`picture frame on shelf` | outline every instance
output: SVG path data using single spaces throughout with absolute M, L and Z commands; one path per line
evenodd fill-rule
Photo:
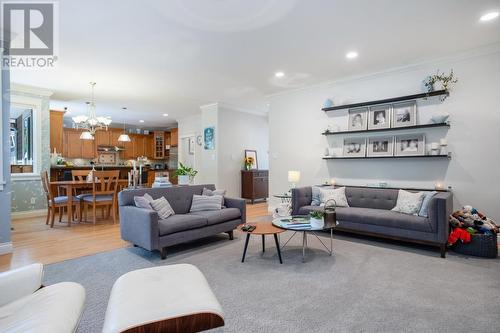
M 397 103 L 393 104 L 393 112 L 392 127 L 395 128 L 405 127 L 412 126 L 417 126 L 417 110 L 416 101 L 412 101 Z
M 253 158 L 253 162 L 250 168 L 250 170 L 258 170 L 258 164 L 257 155 L 257 151 L 255 150 L 245 150 L 245 159 L 249 157 L 251 157 Z
M 343 156 L 346 157 L 365 157 L 366 155 L 366 138 L 345 138 L 343 144 Z
M 384 156 L 394 156 L 394 136 L 385 136 L 381 137 L 372 137 L 368 138 L 367 147 L 367 157 Z
M 400 135 L 395 137 L 395 149 L 394 156 L 423 156 L 426 154 L 425 135 L 423 134 L 409 134 L 407 135 Z
M 388 104 L 384 105 L 380 105 L 369 107 L 368 130 L 381 129 L 391 128 L 392 108 L 392 104 Z
M 365 107 L 361 108 L 349 109 L 348 112 L 349 116 L 348 121 L 348 130 L 351 131 L 356 131 L 365 130 L 367 129 L 368 117 L 368 108 Z

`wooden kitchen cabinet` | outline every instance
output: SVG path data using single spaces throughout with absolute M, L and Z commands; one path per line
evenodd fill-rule
M 108 131 L 104 130 L 97 130 L 95 134 L 95 147 L 104 145 L 105 146 L 109 146 L 110 144 L 111 131 L 109 129 Z
M 110 138 L 109 137 L 110 145 L 112 146 L 123 147 L 123 142 L 118 141 L 118 139 L 123 132 L 123 129 L 122 129 L 113 128 L 109 130 L 109 134 Z
M 134 154 L 135 158 L 146 155 L 145 154 L 145 135 L 135 135 L 135 137 L 133 141 L 134 143 Z
M 144 155 L 150 159 L 154 159 L 154 139 L 153 135 L 146 135 L 145 138 L 145 144 L 144 142 L 145 147 L 144 151 Z
M 94 140 L 81 140 L 80 136 L 83 130 L 69 129 L 64 129 L 63 152 L 63 157 L 70 158 L 79 158 L 92 159 L 96 157 L 95 144 Z
M 121 142 L 121 145 L 125 150 L 121 152 L 121 157 L 124 159 L 135 159 L 136 156 L 134 154 L 134 147 L 135 135 L 133 134 L 129 134 L 129 136 L 131 140 L 130 142 Z
M 154 159 L 163 159 L 165 156 L 165 133 L 162 131 L 155 131 L 154 134 Z
M 50 152 L 53 154 L 54 150 L 58 153 L 63 153 L 63 144 L 64 138 L 63 125 L 63 121 L 64 111 L 55 111 L 51 110 L 50 113 Z
M 178 145 L 178 128 L 172 128 L 170 132 L 170 145 L 173 147 L 177 147 Z

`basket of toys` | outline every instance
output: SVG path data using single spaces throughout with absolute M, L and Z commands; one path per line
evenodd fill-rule
M 465 206 L 460 210 L 454 212 L 450 217 L 451 232 L 448 239 L 448 246 L 454 251 L 461 254 L 475 256 L 490 258 L 496 258 L 498 254 L 497 235 L 499 231 L 499 227 L 489 218 L 471 206 Z

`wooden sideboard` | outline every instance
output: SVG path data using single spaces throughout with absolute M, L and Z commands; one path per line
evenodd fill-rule
M 241 170 L 241 185 L 242 191 L 241 196 L 245 199 L 251 200 L 252 204 L 253 204 L 255 200 L 262 199 L 267 200 L 269 193 L 268 170 Z

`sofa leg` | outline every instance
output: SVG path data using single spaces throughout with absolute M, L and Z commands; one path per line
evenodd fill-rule
M 440 248 L 441 258 L 445 258 L 446 256 L 446 245 L 440 245 Z
M 164 260 L 166 259 L 167 255 L 167 249 L 168 248 L 164 247 L 160 250 L 161 259 Z
M 230 240 L 233 240 L 234 238 L 234 232 L 232 231 L 227 232 L 228 235 Z

